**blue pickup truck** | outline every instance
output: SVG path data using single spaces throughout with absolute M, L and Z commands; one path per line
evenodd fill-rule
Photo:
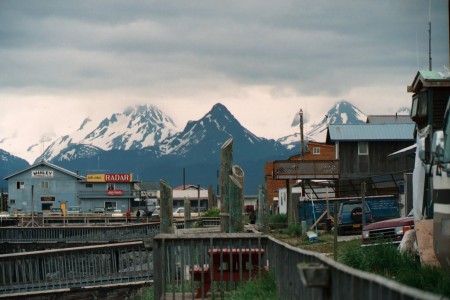
M 341 203 L 339 207 L 338 216 L 338 220 L 337 229 L 339 235 L 343 235 L 348 232 L 356 233 L 355 232 L 361 233 L 363 217 L 362 201 L 355 200 L 357 201 L 346 201 Z M 366 202 L 365 205 L 365 219 L 366 223 L 370 223 L 373 221 L 373 217 L 372 212 L 370 208 Z
M 328 208 L 329 213 L 334 217 L 334 203 L 338 201 L 338 211 L 339 213 L 340 204 L 350 201 L 362 201 L 361 197 L 350 197 L 346 198 L 332 198 L 328 200 L 322 199 L 318 199 L 313 201 L 309 200 L 298 201 L 298 216 L 300 220 L 305 221 L 308 227 L 312 225 L 325 211 Z M 373 222 L 385 220 L 399 217 L 400 215 L 399 199 L 397 197 L 390 195 L 380 195 L 376 196 L 366 196 L 366 202 L 372 214 Z M 326 218 L 321 218 L 319 226 L 323 227 L 326 222 Z M 312 208 L 314 203 L 314 209 Z

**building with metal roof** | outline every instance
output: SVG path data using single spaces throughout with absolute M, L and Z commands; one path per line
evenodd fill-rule
M 414 144 L 415 123 L 385 123 L 379 124 L 365 123 L 367 124 L 348 125 L 337 124 L 329 125 L 327 135 L 327 143 L 334 144 L 336 157 L 339 161 L 339 171 L 340 181 L 339 196 L 350 196 L 356 193 L 356 188 L 360 182 L 374 182 L 373 178 L 391 178 L 391 182 L 383 184 L 382 190 L 379 185 L 373 184 L 367 184 L 368 193 L 381 194 L 399 194 L 399 187 L 403 181 L 403 174 L 408 171 L 411 172 L 414 166 L 414 159 L 409 156 L 404 156 L 393 159 L 388 159 L 389 155 Z M 343 186 L 348 186 L 348 190 L 344 190 Z M 369 190 L 377 188 L 375 192 Z
M 414 141 L 414 137 L 415 123 L 404 124 L 402 123 L 398 124 L 333 124 L 329 125 L 327 135 L 327 143 L 343 141 Z
M 414 123 L 410 115 L 399 115 L 395 114 L 397 115 L 371 115 L 367 116 L 367 122 L 365 123 L 376 124 L 389 124 L 404 123 L 408 124 L 409 123 Z

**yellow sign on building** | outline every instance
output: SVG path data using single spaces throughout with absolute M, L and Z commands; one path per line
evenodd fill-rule
M 88 174 L 86 178 L 86 181 L 89 182 L 105 182 L 105 174 Z

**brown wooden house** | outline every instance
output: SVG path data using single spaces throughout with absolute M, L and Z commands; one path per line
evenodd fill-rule
M 296 161 L 303 160 L 308 162 L 313 161 L 335 161 L 335 152 L 334 145 L 310 141 L 306 143 L 306 147 L 305 151 L 303 155 L 299 154 L 291 157 L 287 160 Z M 278 196 L 278 189 L 286 187 L 286 180 L 278 180 L 274 178 L 274 162 L 267 162 L 265 165 L 265 181 L 267 193 L 267 196 L 271 205 L 273 204 L 274 199 L 276 200 Z M 290 180 L 290 186 L 296 183 L 296 179 Z

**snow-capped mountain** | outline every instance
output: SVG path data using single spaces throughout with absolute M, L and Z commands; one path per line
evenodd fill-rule
M 197 121 L 190 121 L 183 130 L 151 146 L 126 150 L 120 148 L 112 150 L 104 150 L 92 145 L 72 143 L 67 147 L 59 151 L 50 162 L 71 170 L 77 170 L 82 174 L 98 169 L 107 170 L 111 172 L 119 172 L 134 173 L 136 178 L 145 178 L 145 180 L 158 180 L 163 178 L 169 182 L 180 184 L 180 175 L 183 169 L 187 169 L 189 181 L 198 183 L 204 186 L 210 185 L 216 181 L 216 172 L 220 167 L 221 147 L 229 138 L 233 138 L 234 152 L 234 163 L 242 167 L 246 175 L 246 184 L 251 192 L 264 182 L 264 162 L 288 157 L 293 154 L 282 145 L 274 140 L 258 137 L 243 127 L 235 117 L 221 104 L 216 104 L 210 111 Z
M 327 129 L 327 124 L 359 124 L 366 123 L 367 117 L 361 110 L 347 101 L 340 101 L 333 105 L 329 110 L 326 115 L 315 120 L 304 122 L 304 139 L 305 141 L 309 140 L 319 142 L 325 142 Z M 297 129 L 296 133 L 278 139 L 279 142 L 289 149 L 294 149 L 295 147 L 299 148 L 300 134 Z M 299 123 L 299 115 L 296 114 L 292 123 L 292 127 L 298 127 Z
M 177 128 L 172 119 L 160 111 L 156 106 L 150 105 L 135 106 L 137 107 L 128 108 L 122 113 L 115 113 L 110 118 L 106 118 L 98 124 L 94 124 L 88 117 L 84 120 L 78 130 L 71 134 L 60 137 L 49 146 L 38 160 L 43 159 L 50 161 L 55 159 L 59 160 L 70 159 L 76 159 L 81 155 L 79 146 L 84 145 L 83 151 L 85 155 L 90 155 L 95 156 L 99 150 L 134 150 L 156 145 L 177 132 Z
M 399 115 L 410 115 L 410 108 L 408 107 L 401 107 L 396 113 Z
M 297 132 L 292 135 L 282 138 L 277 141 L 256 136 L 241 125 L 225 106 L 218 103 L 199 120 L 189 122 L 181 132 L 177 132 L 173 121 L 152 105 L 138 106 L 113 115 L 96 124 L 87 118 L 83 121 L 78 130 L 69 135 L 62 136 L 44 150 L 44 156 L 37 158 L 46 160 L 69 170 L 78 171 L 81 175 L 97 170 L 104 172 L 133 173 L 135 178 L 150 181 L 157 181 L 162 178 L 176 184 L 181 184 L 181 174 L 186 168 L 188 181 L 205 186 L 215 184 L 217 180 L 217 171 L 220 167 L 221 146 L 228 138 L 233 137 L 234 163 L 241 166 L 245 174 L 246 193 L 256 193 L 258 185 L 264 184 L 264 162 L 285 159 L 298 153 L 300 138 L 295 117 L 293 123 Z M 323 117 L 310 121 L 306 118 L 304 128 L 305 140 L 324 141 L 327 123 L 352 124 L 365 123 L 367 117 L 356 107 L 345 101 L 341 101 L 333 106 Z M 19 168 L 4 170 L 4 176 L 24 168 L 25 166 Z
M 283 147 L 272 140 L 258 137 L 243 127 L 240 123 L 230 112 L 226 107 L 219 103 L 213 106 L 210 112 L 203 116 L 200 120 L 188 122 L 184 130 L 170 137 L 161 143 L 160 150 L 162 155 L 176 155 L 184 157 L 188 155 L 192 160 L 192 155 L 205 158 L 205 151 L 215 154 L 219 152 L 224 142 L 230 138 L 232 138 L 238 152 L 242 152 L 244 156 L 248 152 L 243 150 L 258 145 L 258 149 L 253 149 L 249 157 L 254 157 L 261 152 L 272 151 L 276 151 L 276 147 Z

